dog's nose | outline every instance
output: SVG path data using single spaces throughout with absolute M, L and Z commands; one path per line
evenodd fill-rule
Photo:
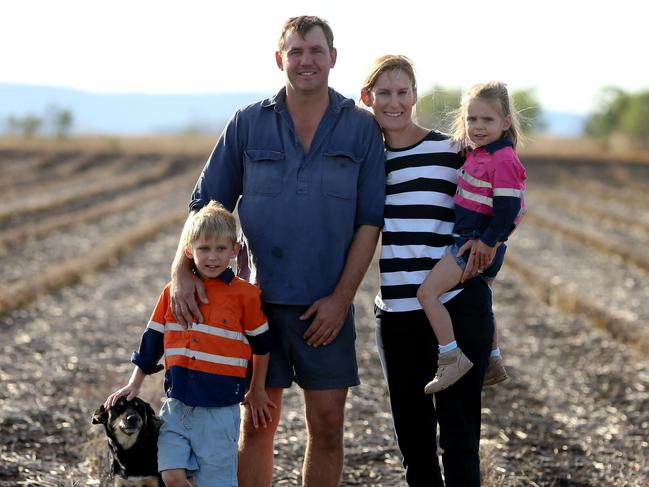
M 139 417 L 135 414 L 131 414 L 126 417 L 126 423 L 129 425 L 135 425 L 138 423 L 139 419 Z

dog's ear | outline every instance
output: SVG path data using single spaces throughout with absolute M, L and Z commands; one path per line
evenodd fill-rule
M 145 402 L 146 416 L 147 420 L 153 420 L 157 419 L 157 416 L 155 412 L 151 406 L 148 402 Z
M 105 409 L 103 404 L 102 403 L 95 411 L 92 418 L 92 424 L 105 424 L 108 418 L 108 411 Z
M 150 420 L 156 429 L 159 429 L 161 422 L 154 410 L 148 402 L 142 401 L 145 412 L 145 424 L 146 426 Z

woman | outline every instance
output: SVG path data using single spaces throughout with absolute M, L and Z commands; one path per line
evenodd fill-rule
M 389 55 L 376 60 L 366 79 L 361 92 L 361 101 L 372 110 L 383 131 L 386 147 L 386 201 L 380 265 L 382 289 L 376 299 L 377 344 L 388 387 L 395 430 L 409 486 L 455 486 L 468 487 L 480 485 L 479 449 L 482 380 L 489 358 L 493 327 L 490 290 L 482 279 L 470 279 L 456 289 L 444 295 L 458 344 L 475 366 L 452 387 L 435 395 L 435 401 L 424 393 L 424 387 L 436 371 L 438 342 L 417 299 L 417 289 L 431 269 L 453 242 L 451 235 L 454 220 L 453 199 L 461 159 L 448 136 L 437 131 L 425 129 L 413 121 L 412 112 L 417 100 L 416 82 L 411 62 L 406 57 Z M 439 424 L 445 482 L 443 481 L 437 455 L 436 434 Z

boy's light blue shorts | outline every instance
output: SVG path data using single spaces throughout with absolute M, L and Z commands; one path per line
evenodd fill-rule
M 194 483 L 200 486 L 231 487 L 237 486 L 237 448 L 240 424 L 240 409 L 239 404 L 223 407 L 191 407 L 174 398 L 168 398 L 161 408 L 160 417 L 162 421 L 158 441 L 158 468 L 160 472 L 171 469 L 186 469 L 188 476 L 193 476 Z

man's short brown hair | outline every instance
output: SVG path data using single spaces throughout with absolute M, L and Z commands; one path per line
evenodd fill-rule
M 280 37 L 278 42 L 279 52 L 283 52 L 285 45 L 285 35 L 291 32 L 296 32 L 303 38 L 313 27 L 321 27 L 326 38 L 329 51 L 332 52 L 334 48 L 334 37 L 331 28 L 325 19 L 315 16 L 300 16 L 288 19 L 283 26 Z

